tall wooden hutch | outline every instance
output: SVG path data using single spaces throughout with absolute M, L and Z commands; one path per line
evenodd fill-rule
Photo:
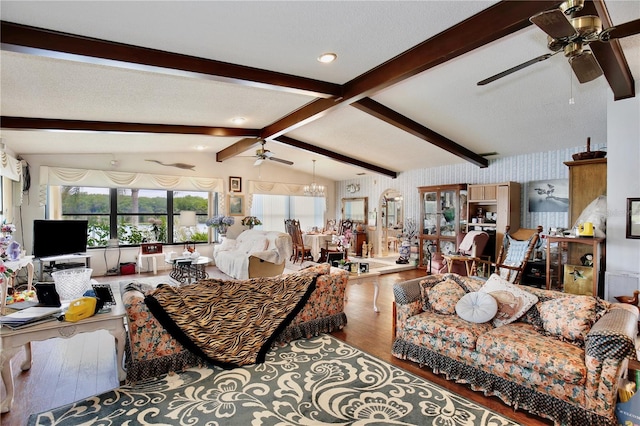
M 547 242 L 546 288 L 580 294 L 604 296 L 604 272 L 606 268 L 606 238 L 584 237 L 551 237 Z M 569 169 L 569 228 L 573 227 L 583 210 L 596 198 L 607 193 L 607 158 L 602 158 L 565 162 Z M 591 259 L 588 265 L 583 264 L 585 257 L 590 255 Z
M 438 253 L 445 254 L 456 252 L 460 238 L 461 233 L 465 230 L 467 222 L 467 184 L 454 184 L 452 185 L 443 185 L 418 187 L 421 209 L 419 227 L 419 267 L 428 269 L 431 257 Z

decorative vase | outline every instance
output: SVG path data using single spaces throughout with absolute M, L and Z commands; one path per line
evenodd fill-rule
M 220 224 L 218 228 L 218 233 L 222 236 L 226 235 L 228 227 L 226 226 L 228 225 Z
M 410 242 L 405 240 L 406 241 L 403 241 L 399 249 L 399 253 L 401 258 L 408 259 L 410 255 L 410 249 L 411 251 Z

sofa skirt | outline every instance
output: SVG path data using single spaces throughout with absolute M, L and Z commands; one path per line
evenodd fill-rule
M 125 348 L 125 365 L 127 372 L 126 382 L 131 383 L 156 377 L 171 372 L 175 372 L 182 371 L 188 368 L 207 365 L 207 362 L 202 358 L 185 349 L 180 352 L 169 355 L 143 361 L 133 362 L 131 356 L 129 339 L 126 339 Z M 316 336 L 336 330 L 342 329 L 347 323 L 346 313 L 342 312 L 341 313 L 289 326 L 281 333 L 275 341 L 275 344 L 285 344 L 291 341 L 303 338 L 308 338 Z
M 611 419 L 585 410 L 581 408 L 551 396 L 541 393 L 460 362 L 434 352 L 425 347 L 414 344 L 399 338 L 394 341 L 392 349 L 392 355 L 401 359 L 406 359 L 418 363 L 421 367 L 425 365 L 432 369 L 435 374 L 444 374 L 447 380 L 454 380 L 459 383 L 469 384 L 474 391 L 481 391 L 488 396 L 497 396 L 508 405 L 515 409 L 522 408 L 534 414 L 553 420 L 556 425 L 616 425 L 615 417 Z

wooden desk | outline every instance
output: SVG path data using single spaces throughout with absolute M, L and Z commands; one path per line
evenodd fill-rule
M 378 279 L 381 273 L 377 272 L 370 272 L 366 273 L 349 273 L 348 283 L 355 284 L 359 285 L 373 280 L 374 290 L 373 305 L 373 309 L 375 312 L 379 312 L 377 305 L 377 300 L 379 292 L 379 284 Z M 347 297 L 345 292 L 345 302 L 348 301 Z
M 600 279 L 604 271 L 605 261 L 605 238 L 583 237 L 568 237 L 548 236 L 546 250 L 546 289 L 594 296 L 603 296 L 604 284 Z M 582 266 L 581 257 L 588 253 L 593 256 L 592 266 Z M 572 269 L 576 274 L 570 282 L 565 282 L 567 276 L 571 276 Z M 557 251 L 552 253 L 551 245 L 557 246 Z
M 123 367 L 126 333 L 124 325 L 125 311 L 121 298 L 119 285 L 115 283 L 111 285 L 116 304 L 112 306 L 110 312 L 96 315 L 75 323 L 54 320 L 16 330 L 5 327 L 0 327 L 0 345 L 3 349 L 0 358 L 1 375 L 6 391 L 6 398 L 1 403 L 1 412 L 5 413 L 11 410 L 14 398 L 14 386 L 11 359 L 24 346 L 26 353 L 26 361 L 20 366 L 23 371 L 29 370 L 32 364 L 31 347 L 30 343 L 34 341 L 41 341 L 59 337 L 68 338 L 80 333 L 91 332 L 101 330 L 107 330 L 115 339 L 118 380 L 122 382 L 126 379 L 126 373 Z

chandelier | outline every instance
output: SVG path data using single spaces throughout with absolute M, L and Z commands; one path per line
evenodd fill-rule
M 316 160 L 314 158 L 313 163 L 313 180 L 311 184 L 304 186 L 304 194 L 308 196 L 321 197 L 325 197 L 325 189 L 324 185 L 320 185 L 316 183 L 315 178 L 315 164 Z

